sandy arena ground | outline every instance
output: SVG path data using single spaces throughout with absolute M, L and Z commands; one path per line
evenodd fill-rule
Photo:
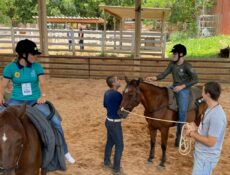
M 50 175 L 110 175 L 111 172 L 103 169 L 102 165 L 103 161 L 103 156 L 106 139 L 106 130 L 104 125 L 105 117 L 105 110 L 102 105 L 103 97 L 104 92 L 107 88 L 104 80 L 92 80 L 70 79 L 48 79 L 48 99 L 52 101 L 62 116 L 63 120 L 63 126 L 67 142 L 71 153 L 76 159 L 77 163 L 73 165 L 67 164 L 68 169 L 64 172 L 56 171 L 58 172 L 48 173 Z M 149 145 L 150 139 L 145 119 L 130 115 L 129 118 L 122 122 L 124 137 L 124 150 L 122 160 L 122 166 L 126 175 L 187 175 L 191 174 L 193 162 L 192 152 L 189 156 L 182 156 L 174 146 L 175 132 L 175 127 L 170 129 L 170 133 L 168 143 L 166 169 L 162 171 L 157 170 L 161 155 L 160 138 L 158 133 L 156 148 L 156 157 L 153 164 L 147 164 L 147 160 L 149 151 Z M 221 158 L 213 174 L 216 175 L 230 175 L 230 167 L 228 162 L 230 159 L 230 151 L 229 146 L 230 144 L 229 123 L 223 147 Z M 229 122 L 230 120 L 230 85 L 222 85 L 223 91 L 220 101 L 226 112 Z M 143 114 L 143 108 L 140 104 L 134 111 L 140 114 Z M 121 92 L 126 84 L 122 82 Z

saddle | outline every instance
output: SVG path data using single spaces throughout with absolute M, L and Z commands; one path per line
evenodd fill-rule
M 201 89 L 198 87 L 191 87 L 190 91 L 189 100 L 189 104 L 188 111 L 195 109 L 197 107 L 196 102 L 196 100 L 200 98 L 201 96 L 202 98 L 202 89 Z M 175 94 L 173 90 L 171 88 L 167 87 L 168 95 L 168 108 L 175 111 L 178 111 L 178 107 Z
M 43 149 L 42 147 L 43 157 L 42 166 L 46 171 L 65 170 L 66 170 L 66 166 L 64 156 L 64 151 L 62 141 L 62 136 L 57 129 L 53 126 L 52 121 L 51 121 L 54 115 L 58 116 L 61 121 L 61 119 L 59 114 L 56 110 L 51 102 L 48 101 L 44 104 L 40 104 L 45 106 L 48 109 L 49 113 L 42 113 L 36 105 L 35 104 L 32 108 L 31 106 L 27 106 L 26 112 L 28 116 L 28 117 L 34 125 L 38 132 L 40 136 L 43 143 Z

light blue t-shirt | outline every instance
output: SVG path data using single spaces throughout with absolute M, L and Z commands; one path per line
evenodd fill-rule
M 19 62 L 13 62 L 9 64 L 4 68 L 3 73 L 4 78 L 10 79 L 13 83 L 13 87 L 10 99 L 21 100 L 37 100 L 41 95 L 41 93 L 39 85 L 39 81 L 38 77 L 44 74 L 44 71 L 40 63 L 33 63 L 29 66 L 22 66 L 17 63 Z
M 196 142 L 195 147 L 195 153 L 198 158 L 205 160 L 210 160 L 216 163 L 219 159 L 221 151 L 225 133 L 227 125 L 227 121 L 225 113 L 221 105 L 219 105 L 211 109 L 209 108 L 205 111 L 204 119 L 200 124 L 198 129 L 198 133 L 204 136 L 209 136 L 216 137 L 217 141 L 215 145 L 213 147 L 209 147 L 199 142 Z

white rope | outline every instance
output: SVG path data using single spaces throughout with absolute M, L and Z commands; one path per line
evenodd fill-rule
M 183 125 L 181 132 L 181 137 L 179 145 L 179 152 L 180 154 L 186 156 L 184 155 L 188 155 L 191 151 L 192 147 L 192 138 L 186 136 L 184 130 L 185 125 Z
M 184 129 L 185 125 L 183 125 L 181 132 L 181 137 L 179 145 L 179 153 L 182 155 L 188 155 L 190 152 L 192 148 L 192 138 L 187 137 L 185 134 Z M 124 111 L 130 114 L 132 114 L 140 117 L 145 118 L 152 120 L 160 121 L 164 122 L 175 123 L 187 124 L 188 122 L 175 121 L 162 119 L 154 118 L 149 117 L 142 115 L 132 112 L 129 111 L 124 109 L 125 108 L 121 108 L 121 111 Z

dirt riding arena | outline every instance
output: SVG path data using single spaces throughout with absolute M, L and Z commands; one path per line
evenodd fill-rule
M 102 166 L 103 160 L 104 147 L 106 139 L 106 132 L 104 124 L 105 118 L 105 110 L 102 104 L 104 92 L 107 88 L 104 80 L 92 80 L 70 79 L 48 79 L 48 99 L 52 101 L 62 116 L 63 120 L 63 126 L 66 138 L 70 151 L 76 159 L 77 163 L 74 165 L 67 164 L 68 168 L 66 172 L 57 172 L 49 173 L 49 175 L 110 175 L 111 171 L 104 170 Z M 153 164 L 147 164 L 147 160 L 149 152 L 149 145 L 150 139 L 145 119 L 130 115 L 129 118 L 122 122 L 124 137 L 124 151 L 122 159 L 122 166 L 126 174 L 131 175 L 187 175 L 191 174 L 193 162 L 192 153 L 188 156 L 182 156 L 174 146 L 175 132 L 175 128 L 171 128 L 169 137 L 167 153 L 166 169 L 162 171 L 157 170 L 161 155 L 160 140 L 160 136 L 157 137 L 156 152 L 156 157 Z M 214 172 L 214 175 L 230 175 L 230 170 L 229 162 L 230 158 L 230 151 L 229 147 L 230 143 L 229 124 L 228 125 L 227 134 L 226 134 L 222 152 L 221 158 Z M 220 100 L 228 117 L 228 121 L 230 121 L 230 86 L 226 84 L 222 84 L 223 92 Z M 143 108 L 141 105 L 133 111 L 143 115 Z M 122 82 L 121 92 L 126 84 Z

